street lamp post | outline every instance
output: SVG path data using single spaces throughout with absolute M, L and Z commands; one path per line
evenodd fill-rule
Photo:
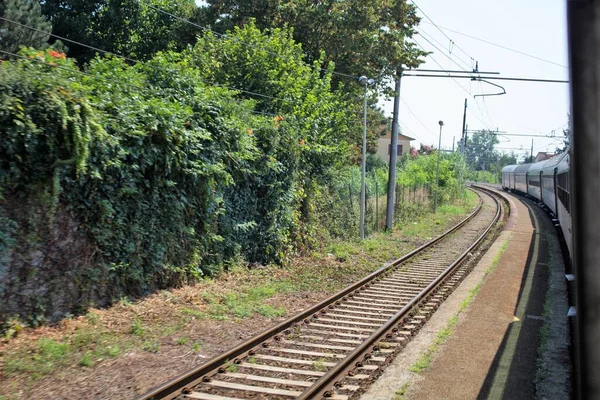
M 362 144 L 361 183 L 360 219 L 360 236 L 363 240 L 365 236 L 365 225 L 366 191 L 366 154 L 367 140 L 366 136 L 367 132 L 367 99 L 368 85 L 374 84 L 374 79 L 370 79 L 365 76 L 361 76 L 359 79 L 360 84 L 364 85 L 364 89 L 363 132 Z
M 444 124 L 441 120 L 437 123 L 439 123 L 440 129 L 439 139 L 438 152 L 437 164 L 436 177 L 436 188 L 434 196 L 434 208 L 433 210 L 435 214 L 437 207 L 438 196 L 439 186 L 439 170 L 440 166 L 441 146 L 441 142 L 442 128 Z

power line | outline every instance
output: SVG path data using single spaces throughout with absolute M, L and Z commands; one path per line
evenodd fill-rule
M 447 72 L 447 76 L 451 78 L 458 86 L 470 96 L 472 96 L 472 94 L 470 90 L 468 90 L 457 81 L 454 77 L 454 76 Z M 431 54 L 427 56 L 438 65 L 442 71 L 446 71 L 444 69 L 438 61 L 437 61 Z M 491 128 L 478 116 L 474 114 L 471 115 L 474 115 L 482 124 L 482 125 L 486 127 L 491 130 Z M 420 43 L 415 40 L 415 38 L 413 38 L 413 40 L 419 47 L 425 51 L 426 51 Z M 416 75 L 411 74 L 403 73 L 403 76 L 421 76 L 421 74 L 414 74 Z M 483 115 L 480 109 L 479 108 L 479 112 L 483 119 Z M 422 75 L 425 76 L 427 75 Z
M 457 65 L 463 70 L 471 72 L 470 71 L 472 70 L 472 66 L 461 58 L 455 55 L 454 56 L 457 60 L 461 61 L 461 63 L 467 66 L 467 68 L 463 67 L 464 66 L 459 65 L 451 59 L 451 57 L 452 53 L 448 51 L 449 54 L 443 53 L 448 58 Z M 421 29 L 420 31 L 419 29 L 420 36 L 427 41 L 433 46 L 437 48 L 434 44 L 429 41 L 425 35 L 435 42 L 439 45 L 443 47 L 444 45 L 441 43 L 432 35 Z M 439 48 L 437 49 L 441 52 Z
M 471 93 L 465 88 L 448 73 L 447 76 L 452 78 L 458 86 L 459 86 L 467 93 L 471 96 Z M 432 61 L 434 61 L 440 68 L 440 69 L 444 70 L 444 69 L 438 61 L 437 61 L 431 54 L 427 56 L 430 57 Z M 422 50 L 426 51 L 426 50 L 413 36 L 413 40 Z M 418 74 L 415 75 L 403 73 L 403 76 L 417 76 L 421 74 Z
M 467 71 L 469 69 L 467 69 L 463 66 L 462 66 L 454 60 L 451 56 L 447 54 L 438 47 L 423 35 L 421 35 L 421 37 L 436 49 L 443 55 L 449 59 L 450 61 L 463 70 Z M 424 33 L 422 30 L 421 33 Z
M 454 42 L 435 22 L 416 4 L 414 0 L 410 0 L 415 6 L 430 22 L 433 25 L 449 40 L 450 44 L 451 47 L 455 47 L 461 51 L 468 57 L 473 61 L 475 61 L 473 57 L 467 53 Z
M 418 140 L 423 143 L 425 143 L 425 141 L 421 138 L 412 130 L 404 123 L 401 121 L 399 121 L 399 124 L 403 126 L 406 131 L 413 136 Z
M 216 36 L 223 38 L 230 38 L 230 36 L 226 34 L 222 34 L 218 32 L 212 30 L 202 25 L 198 24 L 176 15 L 168 12 L 160 8 L 147 4 L 147 8 L 148 7 L 158 12 L 176 19 L 180 21 L 203 30 L 207 32 L 211 32 Z M 236 38 L 231 38 L 239 43 L 252 48 L 256 50 L 260 50 L 272 55 L 276 56 L 280 56 L 280 54 L 263 49 L 251 44 L 247 42 L 242 41 Z M 331 73 L 337 75 L 342 76 L 353 79 L 358 79 L 358 76 L 351 75 L 334 71 L 331 71 Z M 306 65 L 312 68 L 317 68 L 312 65 L 306 62 L 302 62 Z M 320 71 L 329 72 L 329 70 L 322 68 L 318 68 Z
M 431 23 L 441 30 L 442 29 L 461 35 L 468 37 L 472 39 L 480 41 L 485 43 L 491 45 L 513 52 L 535 59 L 558 66 L 568 69 L 568 67 L 564 65 L 539 57 L 517 50 L 495 43 L 473 36 L 457 31 L 452 29 L 437 25 L 435 23 Z M 428 23 L 427 20 L 423 22 Z
M 482 79 L 493 80 L 520 81 L 525 82 L 555 83 L 569 83 L 569 80 L 545 79 L 530 78 L 512 77 L 508 77 L 486 76 Z M 448 77 L 455 78 L 464 78 L 473 79 L 475 78 L 479 79 L 482 77 L 478 74 L 477 76 L 471 75 L 454 75 L 448 74 L 444 75 L 430 74 L 423 74 L 403 73 L 403 76 L 421 77 L 438 78 L 444 78 Z

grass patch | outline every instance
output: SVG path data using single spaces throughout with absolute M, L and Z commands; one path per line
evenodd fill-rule
M 275 307 L 263 303 L 279 293 L 297 291 L 298 287 L 288 280 L 253 286 L 244 289 L 240 292 L 231 291 L 217 294 L 209 293 L 203 295 L 203 300 L 209 304 L 206 313 L 185 308 L 181 312 L 198 317 L 206 317 L 217 320 L 223 320 L 231 318 L 231 317 L 241 319 L 251 318 L 256 314 L 271 318 L 279 317 L 285 315 L 287 311 L 284 307 Z
M 323 372 L 325 372 L 327 369 L 326 365 L 324 364 L 325 360 L 323 358 L 319 358 L 319 359 L 313 362 L 311 366 L 314 371 Z
M 86 367 L 91 367 L 93 364 L 92 357 L 90 352 L 86 352 L 81 359 L 79 363 L 81 366 Z
M 227 371 L 233 373 L 237 372 L 239 368 L 240 367 L 236 364 L 234 363 L 230 363 L 226 368 Z
M 160 349 L 161 346 L 159 342 L 155 340 L 151 340 L 153 341 L 145 341 L 142 345 L 142 350 L 153 353 L 157 353 Z
M 394 400 L 406 400 L 407 398 L 407 394 L 410 384 L 409 382 L 405 382 L 395 393 L 394 398 Z
M 183 307 L 185 308 L 182 308 L 181 312 L 186 315 L 189 315 L 197 319 L 205 319 L 207 318 L 207 314 L 201 311 L 193 309 L 187 307 Z
M 136 316 L 131 326 L 130 333 L 137 336 L 142 336 L 144 333 L 144 329 L 141 320 L 138 316 Z
M 41 377 L 66 364 L 69 353 L 71 349 L 71 345 L 67 342 L 61 342 L 51 339 L 41 338 L 36 342 L 33 355 L 28 356 L 25 354 L 13 354 L 8 356 L 5 360 L 3 370 L 8 376 L 23 373 L 29 374 L 34 379 Z
M 188 343 L 189 339 L 190 338 L 184 337 L 180 337 L 177 342 L 178 345 L 184 345 Z

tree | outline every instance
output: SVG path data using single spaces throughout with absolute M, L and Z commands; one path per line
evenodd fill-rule
M 234 0 L 208 0 L 204 15 L 207 19 L 206 23 L 213 24 L 217 30 L 223 32 L 235 26 L 243 26 L 253 19 L 259 29 L 288 26 L 292 28 L 294 39 L 301 43 L 309 62 L 321 59 L 321 53 L 325 52 L 325 62 L 330 61 L 334 63 L 338 72 L 352 76 L 365 75 L 376 79 L 378 88 L 383 91 L 387 90 L 389 81 L 401 66 L 416 67 L 422 62 L 421 57 L 427 54 L 416 47 L 409 39 L 417 33 L 414 28 L 419 22 L 414 5 L 408 4 L 402 0 L 349 0 L 345 1 L 323 0 L 256 0 L 243 2 Z M 334 88 L 341 83 L 348 83 L 347 79 L 338 75 L 334 77 Z M 358 91 L 358 85 L 347 85 L 345 90 Z
M 491 131 L 486 130 L 482 130 L 475 133 L 468 139 L 466 151 L 465 151 L 467 162 L 474 170 L 490 170 L 490 166 L 498 160 L 499 156 L 494 147 L 499 142 L 496 134 Z
M 185 19 L 193 17 L 198 9 L 193 0 L 45 0 L 42 5 L 42 10 L 52 23 L 54 34 L 124 56 L 145 60 L 151 58 L 156 52 L 170 49 L 179 50 L 194 42 L 198 29 L 184 22 L 159 12 L 155 8 L 161 9 Z M 96 51 L 86 47 L 68 43 L 70 48 L 67 56 L 76 58 L 80 64 L 86 63 L 94 57 Z
M 51 25 L 42 14 L 39 2 L 34 0 L 6 0 L 0 3 L 0 15 L 4 18 L 32 27 L 41 31 L 50 31 Z M 49 35 L 43 34 L 4 20 L 0 20 L 0 48 L 11 53 L 16 53 L 21 46 L 39 48 L 44 47 L 47 43 Z M 0 54 L 0 58 L 7 58 L 5 54 Z

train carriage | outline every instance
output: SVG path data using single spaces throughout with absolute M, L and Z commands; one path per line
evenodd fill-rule
M 570 184 L 570 157 L 567 151 L 550 159 L 537 163 L 505 166 L 502 170 L 502 189 L 521 192 L 534 198 L 548 207 L 559 222 L 570 253 L 572 248 L 571 216 Z
M 513 174 L 514 171 L 517 166 L 515 165 L 511 165 L 504 167 L 502 170 L 502 184 L 503 188 L 507 190 L 514 187 L 513 182 L 514 179 Z
M 513 186 L 509 189 L 519 191 L 523 193 L 528 193 L 527 173 L 529 168 L 532 164 L 528 163 L 529 164 L 522 164 L 515 167 L 513 174 Z
M 542 191 L 542 171 L 547 162 L 548 161 L 536 162 L 538 163 L 529 164 L 529 168 L 527 170 L 527 189 L 526 193 L 530 195 L 536 199 L 543 202 Z

